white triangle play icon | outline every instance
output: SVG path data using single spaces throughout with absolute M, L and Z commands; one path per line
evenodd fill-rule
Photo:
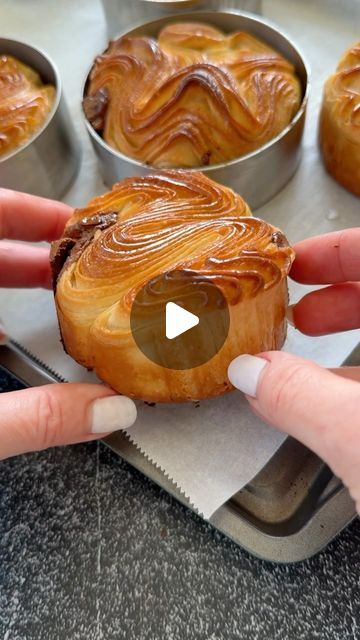
M 173 339 L 199 324 L 199 317 L 176 304 L 171 302 L 166 304 L 166 337 L 169 339 Z

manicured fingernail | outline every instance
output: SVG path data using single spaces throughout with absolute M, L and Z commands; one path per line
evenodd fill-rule
M 135 422 L 137 415 L 137 411 L 134 402 L 128 397 L 115 395 L 95 400 L 92 405 L 91 412 L 91 426 L 90 431 L 95 434 L 101 434 L 129 428 Z
M 286 312 L 287 318 L 288 323 L 292 326 L 295 327 L 294 316 L 294 309 L 295 305 L 289 305 Z
M 228 370 L 228 377 L 233 386 L 247 395 L 255 397 L 260 376 L 264 368 L 268 363 L 265 359 L 255 356 L 245 354 L 237 357 L 230 364 Z

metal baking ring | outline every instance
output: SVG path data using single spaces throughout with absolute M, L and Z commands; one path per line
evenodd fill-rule
M 184 21 L 204 22 L 219 28 L 225 32 L 246 31 L 261 39 L 283 55 L 294 64 L 298 76 L 302 84 L 303 96 L 300 108 L 291 122 L 280 134 L 255 151 L 225 163 L 203 166 L 188 170 L 202 172 L 210 178 L 233 189 L 243 197 L 252 209 L 256 209 L 271 199 L 277 192 L 281 190 L 294 174 L 301 159 L 301 146 L 309 89 L 307 64 L 295 45 L 271 23 L 264 19 L 247 13 L 220 12 L 199 12 L 190 14 L 182 14 L 175 17 L 159 19 L 120 34 L 130 36 L 146 35 L 155 38 L 161 29 L 169 24 Z M 128 157 L 109 146 L 96 132 L 83 114 L 85 125 L 100 163 L 101 173 L 106 184 L 110 187 L 116 182 L 126 177 L 137 175 L 146 175 L 160 170 Z M 85 80 L 82 93 L 85 97 L 90 69 Z
M 137 26 L 149 21 L 164 17 L 170 17 L 179 13 L 199 11 L 244 11 L 262 15 L 262 0 L 132 0 L 127 2 L 123 0 L 102 0 L 105 15 L 107 24 L 107 29 L 109 38 L 114 38 L 120 29 L 128 28 Z
M 56 90 L 55 102 L 47 120 L 31 139 L 24 145 L 13 150 L 4 156 L 0 156 L 0 187 L 12 189 L 50 198 L 59 199 L 70 186 L 77 174 L 80 166 L 81 150 L 62 92 L 61 80 L 58 70 L 54 64 L 44 52 L 26 43 L 6 38 L 0 38 L 0 55 L 7 54 L 15 57 L 38 72 L 44 82 L 52 84 Z

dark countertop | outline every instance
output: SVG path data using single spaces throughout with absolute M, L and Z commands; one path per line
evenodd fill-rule
M 358 519 L 322 553 L 306 562 L 296 565 L 274 565 L 250 556 L 117 457 L 102 444 L 91 443 L 23 456 L 0 462 L 1 537 L 0 636 L 5 640 L 116 640 L 248 639 L 255 640 L 347 640 L 360 638 L 360 523 Z

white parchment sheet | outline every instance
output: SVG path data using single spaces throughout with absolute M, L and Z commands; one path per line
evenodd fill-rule
M 202 402 L 198 408 L 194 405 L 157 405 L 153 407 L 138 403 L 139 416 L 136 423 L 129 431 L 129 436 L 185 493 L 193 505 L 207 518 L 225 501 L 254 477 L 280 446 L 283 435 L 260 422 L 250 411 L 240 393 L 235 392 L 224 397 Z M 345 0 L 341 4 L 341 13 L 337 9 L 339 3 L 281 0 L 264 0 L 264 15 L 278 24 L 301 48 L 312 69 L 311 92 L 305 135 L 303 160 L 297 174 L 282 192 L 255 214 L 284 229 L 290 243 L 315 234 L 360 225 L 360 201 L 343 190 L 324 172 L 316 147 L 316 126 L 322 86 L 325 79 L 334 69 L 342 53 L 351 43 L 360 38 L 360 1 Z M 83 162 L 80 174 L 65 200 L 72 205 L 82 205 L 91 197 L 104 191 L 96 160 L 80 118 L 80 93 L 84 76 L 95 54 L 101 51 L 106 43 L 106 29 L 100 2 L 93 0 L 65 1 L 51 4 L 46 0 L 2 0 L 0 8 L 1 35 L 22 39 L 41 47 L 56 61 L 62 75 L 65 93 L 83 148 Z M 96 379 L 70 359 L 62 350 L 51 293 L 39 290 L 1 290 L 0 295 L 0 314 L 12 336 L 69 381 Z M 325 366 L 337 366 L 344 360 L 360 338 L 358 331 L 320 338 L 309 338 L 290 328 L 285 349 L 312 359 Z M 294 302 L 309 289 L 291 283 L 291 297 Z

